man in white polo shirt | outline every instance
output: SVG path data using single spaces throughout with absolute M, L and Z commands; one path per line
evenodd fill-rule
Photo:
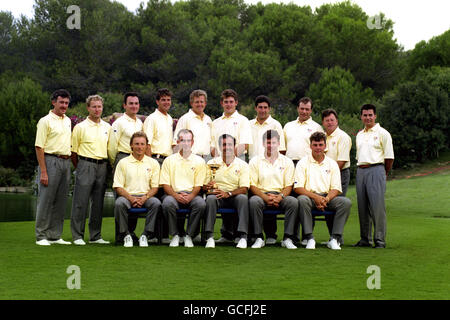
M 160 167 L 157 161 L 145 155 L 148 141 L 144 132 L 137 132 L 132 135 L 130 141 L 131 155 L 122 159 L 118 163 L 115 171 L 113 187 L 119 197 L 115 200 L 114 213 L 116 222 L 119 227 L 119 239 L 124 239 L 124 247 L 133 247 L 133 243 L 132 236 L 129 230 L 128 221 L 128 209 L 133 207 L 138 208 L 144 207 L 148 209 L 144 230 L 139 240 L 139 247 L 148 247 L 148 239 L 154 238 L 155 232 L 155 226 L 158 212 L 161 206 L 161 202 L 155 196 L 158 191 L 159 183 Z
M 146 155 L 150 156 L 158 161 L 158 163 L 162 164 L 165 158 L 172 154 L 173 124 L 173 120 L 169 113 L 172 102 L 171 101 L 172 94 L 170 90 L 166 88 L 162 88 L 157 90 L 156 99 L 157 109 L 144 120 L 143 131 L 147 134 L 148 140 L 148 145 Z
M 110 162 L 113 167 L 113 171 L 117 164 L 121 159 L 130 155 L 131 154 L 130 139 L 135 132 L 142 131 L 143 123 L 137 116 L 140 106 L 138 94 L 134 92 L 129 92 L 124 95 L 123 109 L 125 109 L 125 113 L 113 122 L 108 143 L 108 155 Z
M 390 133 L 379 125 L 376 121 L 376 107 L 371 104 L 366 104 L 361 107 L 361 118 L 365 128 L 357 133 L 356 142 L 356 146 L 357 150 L 356 155 L 357 162 L 356 187 L 358 206 L 358 210 L 360 225 L 360 241 L 354 246 L 363 247 L 367 247 L 372 245 L 372 224 L 373 222 L 374 232 L 373 238 L 375 248 L 386 248 L 386 213 L 385 204 L 386 178 L 393 165 L 394 159 L 394 155 L 392 139 Z
M 311 118 L 312 109 L 313 107 L 311 98 L 304 97 L 300 99 L 297 109 L 298 113 L 298 117 L 296 120 L 286 123 L 284 129 L 286 144 L 286 156 L 293 160 L 294 165 L 302 158 L 307 155 L 311 154 L 309 138 L 311 134 L 317 131 L 323 132 L 322 127 Z
M 222 116 L 214 120 L 212 124 L 211 137 L 212 156 L 215 157 L 220 156 L 221 148 L 218 143 L 218 138 L 224 134 L 228 134 L 236 138 L 235 155 L 245 161 L 245 154 L 247 151 L 250 144 L 252 144 L 252 138 L 250 124 L 247 118 L 239 113 L 236 109 L 238 102 L 238 95 L 233 89 L 226 89 L 221 94 L 221 100 L 220 102 L 224 112 Z
M 37 245 L 49 246 L 54 243 L 59 244 L 72 244 L 61 238 L 64 222 L 64 218 L 69 191 L 70 179 L 71 133 L 71 120 L 65 115 L 70 101 L 70 95 L 68 91 L 61 89 L 52 93 L 51 100 L 53 107 L 49 114 L 39 120 L 37 127 L 35 145 L 36 155 L 39 166 L 38 172 L 39 178 L 35 233 Z
M 89 115 L 85 120 L 74 127 L 72 135 L 72 162 L 76 170 L 75 183 L 72 202 L 71 227 L 73 241 L 75 245 L 85 245 L 84 238 L 85 225 L 89 210 L 89 202 L 91 201 L 89 220 L 89 225 L 90 243 L 105 244 L 110 243 L 102 239 L 101 235 L 101 231 L 104 197 L 106 189 L 107 163 L 108 159 L 107 154 L 107 145 L 111 126 L 101 119 L 103 108 L 103 98 L 98 95 L 92 95 L 87 98 L 86 102 Z
M 180 130 L 184 129 L 188 129 L 192 131 L 195 137 L 199 137 L 195 141 L 192 147 L 192 152 L 201 157 L 206 161 L 210 160 L 211 136 L 212 119 L 204 113 L 207 103 L 207 93 L 203 90 L 194 90 L 190 95 L 190 101 L 191 109 L 178 120 L 174 135 L 174 144 L 176 144 L 176 138 Z M 178 153 L 178 146 L 176 146 L 173 151 Z
M 334 250 L 340 250 L 339 241 L 343 233 L 344 226 L 350 213 L 351 201 L 345 197 L 338 197 L 341 193 L 340 169 L 335 161 L 325 155 L 326 141 L 326 135 L 322 132 L 315 132 L 310 137 L 310 147 L 313 153 L 302 158 L 298 163 L 295 170 L 295 175 L 294 190 L 298 195 L 299 211 L 300 219 L 307 243 L 306 249 L 315 249 L 315 241 L 313 235 L 313 221 L 311 213 L 312 209 L 336 211 L 330 239 L 326 246 Z

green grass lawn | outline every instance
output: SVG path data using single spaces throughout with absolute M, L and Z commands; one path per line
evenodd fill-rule
M 126 248 L 112 245 L 62 246 L 40 247 L 35 245 L 34 222 L 0 222 L 0 299 L 241 299 L 450 299 L 450 208 L 449 191 L 450 171 L 446 170 L 430 176 L 388 181 L 386 200 L 388 218 L 387 249 L 355 248 L 350 246 L 359 240 L 359 228 L 355 190 L 353 186 L 348 192 L 353 204 L 351 215 L 345 229 L 345 244 L 340 252 L 333 251 L 318 243 L 329 239 L 324 222 L 317 222 L 315 232 L 318 248 L 313 251 L 303 249 L 287 250 L 279 246 L 242 250 L 226 245 L 207 250 L 203 246 L 171 248 L 167 246 L 157 245 L 146 248 Z M 69 276 L 66 272 L 69 265 L 78 265 L 81 271 L 81 290 L 69 290 L 65 284 Z M 366 284 L 368 277 L 367 268 L 372 265 L 379 266 L 381 273 L 381 290 L 369 290 Z M 110 241 L 114 240 L 114 218 L 104 218 L 103 237 Z M 65 221 L 63 238 L 71 241 L 70 220 Z M 137 231 L 142 231 L 144 221 L 140 219 Z M 283 224 L 280 220 L 278 233 L 280 238 Z M 215 225 L 218 232 L 221 221 Z

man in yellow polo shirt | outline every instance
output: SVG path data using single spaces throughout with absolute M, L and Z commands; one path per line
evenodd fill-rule
M 168 113 L 172 103 L 171 100 L 172 93 L 167 88 L 162 88 L 157 91 L 156 98 L 157 109 L 144 120 L 143 130 L 147 135 L 149 140 L 149 144 L 147 148 L 146 155 L 150 156 L 155 159 L 156 159 L 161 165 L 166 157 L 172 154 L 173 124 L 173 119 Z
M 169 224 L 169 232 L 172 237 L 169 247 L 178 247 L 180 240 L 180 233 L 177 224 L 177 215 L 176 210 L 180 208 L 189 208 L 191 211 L 187 226 L 186 235 L 184 238 L 184 243 L 185 247 L 193 247 L 192 237 L 194 236 L 206 206 L 205 202 L 199 194 L 206 177 L 206 168 L 205 161 L 200 157 L 193 154 L 191 150 L 194 140 L 192 131 L 183 128 L 178 134 L 178 138 L 179 152 L 167 157 L 164 161 L 161 170 L 160 182 L 166 194 L 163 198 L 162 205 L 163 213 Z
M 284 238 L 281 245 L 289 249 L 295 249 L 297 248 L 292 241 L 294 234 L 294 226 L 298 212 L 298 203 L 294 197 L 290 196 L 294 180 L 294 166 L 292 160 L 281 154 L 278 150 L 280 142 L 280 138 L 277 130 L 268 130 L 263 136 L 263 143 L 265 150 L 264 156 L 258 156 L 252 159 L 249 164 L 250 174 L 250 190 L 253 195 L 249 201 L 249 209 L 254 225 L 254 233 L 257 238 L 251 248 L 262 248 L 265 244 L 263 238 L 263 210 L 267 207 L 283 209 L 285 215 L 284 230 Z
M 211 131 L 212 121 L 210 117 L 204 113 L 207 103 L 207 93 L 203 90 L 194 90 L 190 95 L 190 101 L 191 109 L 178 120 L 174 135 L 174 140 L 176 140 L 179 131 L 183 129 L 188 129 L 192 131 L 195 137 L 199 137 L 195 141 L 192 150 L 193 153 L 201 157 L 206 161 L 210 160 Z M 177 147 L 175 147 L 173 152 L 178 152 Z
M 356 155 L 357 162 L 356 187 L 358 206 L 358 210 L 360 225 L 360 241 L 354 246 L 363 247 L 367 247 L 372 245 L 372 224 L 373 222 L 374 232 L 373 238 L 375 248 L 386 248 L 386 213 L 385 204 L 386 178 L 393 165 L 394 159 L 394 153 L 392 139 L 390 133 L 379 125 L 376 121 L 376 107 L 371 104 L 366 104 L 361 107 L 361 118 L 365 128 L 357 134 L 356 141 L 356 146 L 357 150 Z
M 313 107 L 311 98 L 304 97 L 300 99 L 297 109 L 299 117 L 296 120 L 286 123 L 284 130 L 286 142 L 286 156 L 293 160 L 294 165 L 302 158 L 306 155 L 312 154 L 311 153 L 309 138 L 311 134 L 317 131 L 323 132 L 322 127 L 311 118 L 312 109 Z
M 88 118 L 74 127 L 72 135 L 72 162 L 76 170 L 75 181 L 72 203 L 71 226 L 73 243 L 76 245 L 85 245 L 84 235 L 86 220 L 89 210 L 89 202 L 91 201 L 89 220 L 89 225 L 90 243 L 105 244 L 109 244 L 109 242 L 102 239 L 101 234 L 102 218 L 104 198 L 106 189 L 107 163 L 108 159 L 107 154 L 107 145 L 111 127 L 110 125 L 101 119 L 103 108 L 103 98 L 98 95 L 92 95 L 87 98 L 87 102 Z
M 340 170 L 336 162 L 325 155 L 326 143 L 326 135 L 322 132 L 315 132 L 310 137 L 310 147 L 313 153 L 302 158 L 298 163 L 295 170 L 295 176 L 294 191 L 299 194 L 298 198 L 299 211 L 300 219 L 307 242 L 306 249 L 315 249 L 315 241 L 313 235 L 313 221 L 311 211 L 314 209 L 336 211 L 331 236 L 327 246 L 334 250 L 340 250 L 339 240 L 343 233 L 344 226 L 350 213 L 351 201 L 347 198 L 338 196 L 341 192 Z
M 119 161 L 115 171 L 113 187 L 118 196 L 115 202 L 114 211 L 116 222 L 119 226 L 119 239 L 124 238 L 124 247 L 133 247 L 133 241 L 128 226 L 128 210 L 132 207 L 140 208 L 144 207 L 148 209 L 146 218 L 144 231 L 139 239 L 139 247 L 148 247 L 148 239 L 154 238 L 157 215 L 161 205 L 160 200 L 155 197 L 158 190 L 159 184 L 160 167 L 157 161 L 145 155 L 148 141 L 144 132 L 137 132 L 132 135 L 130 143 L 132 154 Z
M 224 134 L 219 138 L 219 142 L 222 147 L 221 153 L 222 157 L 217 157 L 208 161 L 208 165 L 217 165 L 219 167 L 215 174 L 215 180 L 212 180 L 212 173 L 209 167 L 205 182 L 205 189 L 211 191 L 206 200 L 206 216 L 205 229 L 207 241 L 205 248 L 215 248 L 215 242 L 213 237 L 216 218 L 218 208 L 232 208 L 236 209 L 238 216 L 238 222 L 237 231 L 240 239 L 236 248 L 247 248 L 247 239 L 249 215 L 247 191 L 250 185 L 249 170 L 248 164 L 234 155 L 236 139 L 230 135 Z M 222 215 L 223 224 L 227 218 L 226 215 Z
M 251 130 L 249 120 L 238 112 L 236 108 L 238 104 L 238 95 L 233 89 L 226 89 L 221 94 L 221 98 L 220 102 L 224 112 L 222 116 L 214 120 L 212 124 L 211 137 L 211 152 L 213 157 L 220 156 L 220 152 L 221 148 L 218 143 L 219 137 L 224 134 L 228 134 L 236 138 L 235 155 L 239 157 L 243 160 L 245 160 L 245 154 L 249 146 L 252 142 Z
M 70 168 L 71 144 L 71 120 L 65 115 L 70 101 L 70 95 L 68 91 L 61 89 L 52 93 L 51 100 L 53 107 L 49 114 L 39 120 L 36 133 L 35 146 L 36 155 L 39 166 L 38 173 L 39 178 L 35 233 L 37 245 L 49 246 L 54 243 L 59 244 L 72 244 L 61 239 L 64 222 L 64 218 L 68 197 L 71 173 Z
M 131 154 L 130 139 L 135 132 L 142 131 L 143 123 L 137 116 L 140 106 L 138 94 L 134 92 L 129 92 L 124 95 L 123 109 L 125 109 L 125 113 L 113 122 L 108 143 L 108 156 L 114 171 L 114 169 L 119 161 L 123 158 L 128 156 Z

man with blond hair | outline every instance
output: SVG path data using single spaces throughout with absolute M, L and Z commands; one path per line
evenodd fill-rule
M 84 237 L 85 225 L 89 210 L 89 202 L 91 202 L 89 220 L 89 225 L 90 243 L 105 244 L 110 243 L 102 239 L 101 235 L 102 217 L 104 198 L 106 187 L 107 165 L 107 147 L 110 130 L 110 125 L 101 119 L 103 108 L 103 98 L 98 95 L 91 95 L 86 100 L 88 113 L 88 117 L 83 121 L 74 127 L 72 135 L 72 162 L 75 169 L 75 183 L 72 202 L 71 227 L 73 242 L 76 245 L 85 245 Z

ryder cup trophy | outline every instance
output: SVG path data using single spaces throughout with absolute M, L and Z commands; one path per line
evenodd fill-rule
M 208 164 L 209 167 L 211 171 L 212 179 L 214 182 L 213 188 L 208 190 L 208 194 L 212 194 L 213 193 L 216 188 L 217 190 L 217 184 L 215 182 L 215 176 L 216 172 L 220 167 L 220 165 L 218 164 Z

